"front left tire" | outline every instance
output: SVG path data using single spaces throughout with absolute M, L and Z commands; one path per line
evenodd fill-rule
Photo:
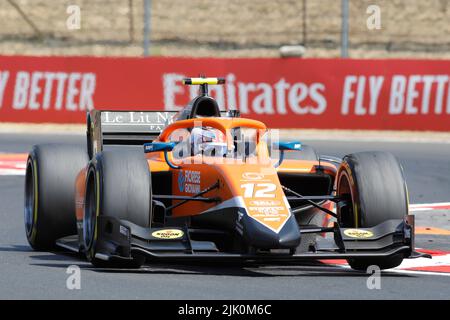
M 122 220 L 126 220 L 142 227 L 150 227 L 151 223 L 152 202 L 152 193 L 150 173 L 147 160 L 141 150 L 108 150 L 97 154 L 89 166 L 86 183 L 85 209 L 83 223 L 83 236 L 84 248 L 87 258 L 94 266 L 99 267 L 138 268 L 145 262 L 145 258 L 141 256 L 133 256 L 132 260 L 117 262 L 107 261 L 97 258 L 97 253 L 102 253 L 99 247 L 97 218 L 101 215 L 112 217 Z

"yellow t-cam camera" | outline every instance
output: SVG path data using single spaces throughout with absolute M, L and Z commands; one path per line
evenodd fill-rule
M 186 78 L 182 80 L 184 85 L 205 85 L 203 84 L 212 85 L 225 84 L 225 78 L 206 78 L 199 77 L 195 78 Z

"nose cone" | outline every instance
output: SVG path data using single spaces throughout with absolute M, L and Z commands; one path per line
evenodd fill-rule
M 243 224 L 244 238 L 249 245 L 259 249 L 292 249 L 299 246 L 301 239 L 300 230 L 294 216 L 290 216 L 286 223 L 282 226 L 280 230 L 273 230 L 262 224 L 258 221 L 246 215 L 243 220 Z

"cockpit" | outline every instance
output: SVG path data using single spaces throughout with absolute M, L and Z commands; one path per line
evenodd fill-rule
M 228 159 L 246 162 L 249 160 L 268 163 L 273 162 L 275 166 L 279 166 L 284 159 L 284 150 L 301 150 L 301 143 L 276 143 L 278 136 L 273 136 L 273 131 L 269 131 L 263 123 L 259 121 L 239 117 L 239 111 L 231 109 L 226 112 L 220 111 L 217 101 L 208 95 L 208 85 L 225 84 L 225 78 L 187 78 L 183 80 L 184 85 L 200 85 L 199 95 L 175 115 L 172 123 L 163 130 L 155 143 L 144 144 L 145 153 L 164 151 L 164 160 L 173 168 L 179 168 L 176 163 L 172 164 L 171 160 L 184 162 L 188 158 L 195 158 L 194 161 L 204 162 L 204 159 Z M 277 146 L 279 153 L 279 157 L 274 157 L 273 146 Z M 271 157 L 277 160 L 272 161 Z
M 202 125 L 189 128 L 182 128 L 174 130 L 169 137 L 167 141 L 177 143 L 172 152 L 174 159 L 179 159 L 190 156 L 201 155 L 205 157 L 224 157 L 237 159 L 257 156 L 257 145 L 260 137 L 264 136 L 265 130 L 248 127 L 236 127 L 228 129 L 224 132 L 220 129 L 213 126 Z

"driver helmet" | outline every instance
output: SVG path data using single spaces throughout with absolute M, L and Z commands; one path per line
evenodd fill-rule
M 226 154 L 227 146 L 224 134 L 219 130 L 214 128 L 208 127 L 194 127 L 191 132 L 191 150 L 194 155 L 202 153 L 202 154 L 214 156 L 222 156 Z

